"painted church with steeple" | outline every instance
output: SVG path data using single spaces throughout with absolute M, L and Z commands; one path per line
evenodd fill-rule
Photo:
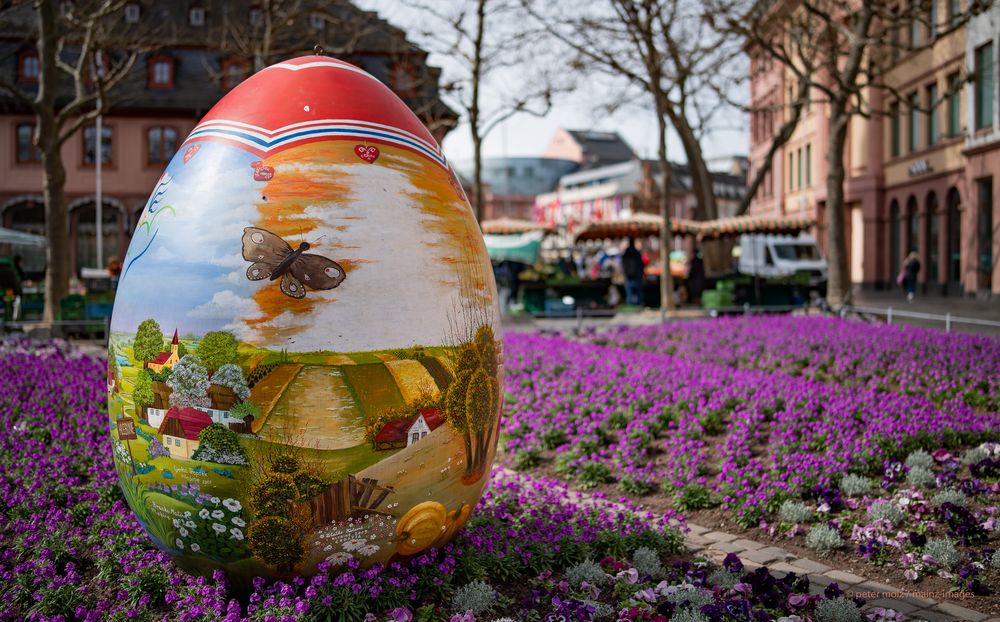
M 178 331 L 175 327 L 175 333 L 172 342 L 170 351 L 161 353 L 154 359 L 148 363 L 148 367 L 152 372 L 160 373 L 166 368 L 172 368 L 179 360 L 179 338 Z

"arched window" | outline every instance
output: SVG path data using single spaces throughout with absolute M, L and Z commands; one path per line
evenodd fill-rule
M 961 280 L 961 231 L 960 194 L 956 187 L 952 187 L 949 191 L 947 197 L 947 210 L 948 242 L 947 249 L 948 279 L 949 283 L 959 284 Z
M 900 208 L 898 203 L 894 198 L 890 205 L 890 221 L 889 225 L 890 231 L 890 279 L 895 279 L 900 270 L 901 236 Z
M 4 214 L 3 222 L 5 226 L 15 230 L 42 236 L 46 235 L 44 205 L 31 201 L 26 201 L 9 207 Z M 25 273 L 26 278 L 35 281 L 42 281 L 46 266 L 46 249 L 42 247 L 20 246 L 10 248 L 10 253 L 6 256 L 22 256 L 21 266 Z
M 927 281 L 931 284 L 937 283 L 939 275 L 939 263 L 938 240 L 939 236 L 938 207 L 938 200 L 936 195 L 933 191 L 928 194 L 926 201 L 926 213 L 925 228 L 926 248 L 924 256 L 927 272 Z

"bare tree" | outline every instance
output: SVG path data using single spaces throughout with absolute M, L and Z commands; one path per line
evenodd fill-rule
M 889 78 L 901 43 L 900 31 L 916 23 L 926 32 L 933 30 L 939 38 L 964 25 L 971 13 L 960 15 L 947 22 L 931 23 L 930 0 L 915 0 L 905 12 L 888 3 L 868 0 L 849 6 L 835 0 L 798 0 L 794 2 L 754 2 L 742 11 L 737 4 L 715 3 L 713 7 L 716 14 L 727 16 L 727 28 L 742 35 L 752 51 L 774 61 L 798 78 L 800 96 L 793 106 L 801 109 L 803 88 L 817 93 L 819 102 L 825 105 L 828 128 L 826 195 L 827 253 L 829 262 L 828 301 L 833 305 L 849 304 L 852 298 L 845 227 L 845 150 L 850 122 L 856 118 L 862 119 L 885 113 L 880 107 L 872 107 L 870 98 L 877 92 L 900 96 Z M 909 51 L 933 45 L 935 38 L 925 36 L 907 42 Z M 972 2 L 969 11 L 982 11 L 990 2 Z
M 482 144 L 489 133 L 506 120 L 519 113 L 543 116 L 550 111 L 555 94 L 567 88 L 564 77 L 546 70 L 546 64 L 537 62 L 538 46 L 524 46 L 534 34 L 524 27 L 524 16 L 515 0 L 466 0 L 450 3 L 421 0 L 410 5 L 431 21 L 418 32 L 423 46 L 451 60 L 444 70 L 445 81 L 441 88 L 447 101 L 458 108 L 468 123 L 473 146 L 473 206 L 477 220 L 482 221 L 484 208 L 482 176 Z M 495 87 L 491 93 L 493 101 L 488 104 L 484 94 L 491 86 Z
M 5 31 L 26 33 L 37 46 L 39 67 L 37 86 L 20 84 L 14 79 L 0 78 L 0 92 L 8 95 L 18 104 L 36 116 L 35 145 L 41 152 L 47 245 L 44 320 L 51 321 L 56 318 L 61 300 L 68 294 L 70 270 L 68 216 L 65 194 L 66 171 L 61 155 L 62 145 L 100 112 L 96 106 L 99 96 L 107 108 L 113 92 L 130 73 L 139 51 L 133 34 L 123 28 L 123 0 L 99 0 L 60 4 L 49 0 L 34 0 L 29 3 L 14 3 L 0 17 Z

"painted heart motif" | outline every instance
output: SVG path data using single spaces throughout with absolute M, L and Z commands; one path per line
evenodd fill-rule
M 197 153 L 201 146 L 200 144 L 194 144 L 187 148 L 183 156 L 183 161 L 185 164 Z
M 362 159 L 369 163 L 374 163 L 380 155 L 379 149 L 373 146 L 357 145 L 355 149 L 356 154 Z

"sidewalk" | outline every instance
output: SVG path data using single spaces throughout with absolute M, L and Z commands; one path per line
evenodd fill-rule
M 854 305 L 860 307 L 870 307 L 885 311 L 891 307 L 894 311 L 926 313 L 944 316 L 949 313 L 955 318 L 970 318 L 1000 322 L 1000 297 L 989 300 L 979 300 L 955 296 L 949 297 L 927 295 L 923 296 L 918 294 L 913 302 L 907 302 L 902 292 L 862 292 L 855 295 Z M 1000 335 L 1000 327 L 988 327 L 965 324 L 953 320 L 952 330 L 957 331 L 983 334 Z M 893 323 L 904 323 L 941 329 L 945 328 L 943 320 L 932 320 L 907 318 L 894 314 Z

